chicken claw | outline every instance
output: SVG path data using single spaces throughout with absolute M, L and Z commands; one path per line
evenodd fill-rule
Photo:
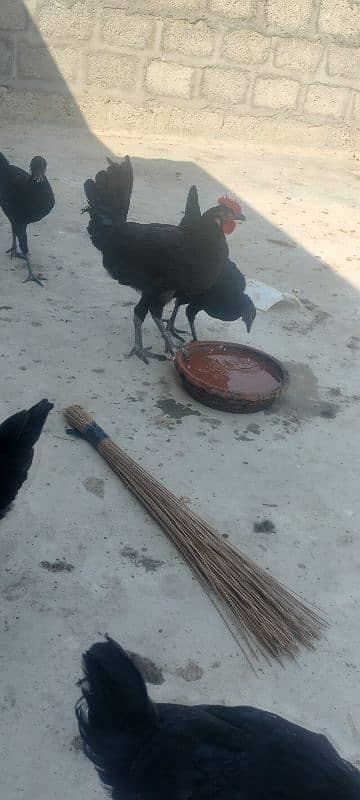
M 26 260 L 26 258 L 24 254 L 19 251 L 16 246 L 14 248 L 13 244 L 5 253 L 10 254 L 11 260 L 15 257 L 20 258 L 18 259 Z
M 35 282 L 40 286 L 43 288 L 43 285 L 40 279 L 33 271 L 31 261 L 29 257 L 30 256 L 25 256 L 25 258 L 28 268 L 28 277 L 22 282 L 27 282 L 31 281 Z
M 135 345 L 130 352 L 127 357 L 129 358 L 134 355 L 137 355 L 147 366 L 149 363 L 149 357 L 160 361 L 166 361 L 168 360 L 165 355 L 157 354 L 151 352 L 151 347 L 144 348 L 139 345 Z
M 171 319 L 170 317 L 170 319 L 165 321 L 166 323 L 166 331 L 170 333 L 170 334 L 184 344 L 185 340 L 180 334 L 186 333 L 186 331 L 182 330 L 176 329 Z

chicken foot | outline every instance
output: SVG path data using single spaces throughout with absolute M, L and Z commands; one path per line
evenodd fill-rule
M 151 352 L 151 347 L 143 348 L 142 330 L 142 326 L 145 316 L 137 314 L 135 308 L 134 314 L 134 318 L 135 340 L 134 346 L 129 354 L 129 358 L 133 355 L 137 355 L 144 363 L 148 365 L 149 363 L 148 359 L 151 358 L 163 361 L 167 360 L 165 355 L 156 354 Z
M 12 244 L 10 248 L 5 253 L 10 254 L 11 260 L 15 257 L 25 260 L 25 255 L 17 249 L 17 238 L 16 233 L 14 228 L 12 228 Z
M 24 282 L 33 281 L 35 282 L 43 288 L 40 278 L 34 273 L 29 253 L 21 252 L 17 247 L 17 237 L 14 227 L 12 230 L 12 244 L 10 248 L 6 253 L 10 254 L 11 260 L 15 257 L 26 261 L 28 269 L 28 276 Z
M 24 257 L 27 264 L 28 270 L 28 276 L 23 282 L 25 283 L 31 281 L 33 281 L 43 288 L 43 285 L 40 279 L 40 277 L 35 274 L 32 268 L 32 265 L 31 260 L 29 254 L 25 254 Z
M 177 300 L 170 318 L 166 322 L 166 331 L 176 338 L 181 342 L 185 341 L 183 337 L 179 334 L 186 333 L 186 331 L 175 329 L 175 321 L 180 305 L 180 304 Z
M 153 319 L 160 332 L 161 335 L 165 343 L 165 353 L 174 356 L 174 345 L 172 341 L 171 337 L 163 322 L 162 317 L 150 312 Z

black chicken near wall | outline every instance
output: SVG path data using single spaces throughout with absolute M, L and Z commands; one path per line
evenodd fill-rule
M 43 156 L 36 156 L 32 159 L 29 174 L 17 166 L 11 165 L 4 155 L 0 152 L 0 206 L 4 213 L 10 221 L 12 233 L 12 243 L 10 248 L 7 252 L 13 257 L 17 257 L 25 260 L 28 268 L 28 276 L 25 281 L 33 281 L 42 286 L 40 276 L 34 273 L 29 252 L 27 233 L 27 226 L 31 223 L 36 223 L 48 215 L 55 205 L 55 198 L 51 187 L 46 177 L 47 162 Z M 16 245 L 19 244 L 20 251 Z

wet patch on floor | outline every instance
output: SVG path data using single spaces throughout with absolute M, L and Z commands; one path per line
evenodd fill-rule
M 214 430 L 215 430 L 221 427 L 222 423 L 222 421 L 216 418 L 210 417 L 204 416 L 206 415 L 202 415 L 198 415 L 201 416 L 201 422 L 207 424 Z
M 71 563 L 61 559 L 57 559 L 53 562 L 45 560 L 40 562 L 40 567 L 45 570 L 53 573 L 70 572 L 74 571 L 74 565 Z
M 253 526 L 254 532 L 259 533 L 265 533 L 270 534 L 276 532 L 276 527 L 274 523 L 268 517 L 260 521 L 256 521 Z
M 308 364 L 291 362 L 283 364 L 289 374 L 289 384 L 283 394 L 269 409 L 265 411 L 265 415 L 277 415 L 276 421 L 281 421 L 280 417 L 285 417 L 287 421 L 283 422 L 289 434 L 294 431 L 303 420 L 319 417 L 334 419 L 340 409 L 340 404 L 327 400 L 323 400 L 320 396 L 319 381 Z
M 27 593 L 28 589 L 26 578 L 25 577 L 14 583 L 9 585 L 1 589 L 1 596 L 6 600 L 10 602 L 16 601 L 21 599 Z
M 87 491 L 92 494 L 100 498 L 104 498 L 104 479 L 99 479 L 95 477 L 88 477 L 82 482 Z
M 122 556 L 130 561 L 134 566 L 139 567 L 143 567 L 147 573 L 157 571 L 165 562 L 150 557 L 146 555 L 140 553 L 135 549 L 129 546 L 124 546 L 120 552 Z
M 260 426 L 256 423 L 251 423 L 247 426 L 246 431 L 246 432 L 251 433 L 256 435 L 260 435 L 261 431 Z
M 156 404 L 159 409 L 166 415 L 172 419 L 178 421 L 182 421 L 182 419 L 188 416 L 201 416 L 200 412 L 198 411 L 190 405 L 179 403 L 174 400 L 170 398 L 161 398 Z
M 187 682 L 192 682 L 200 680 L 204 674 L 204 670 L 194 661 L 190 660 L 185 666 L 176 669 L 176 674 L 180 677 Z

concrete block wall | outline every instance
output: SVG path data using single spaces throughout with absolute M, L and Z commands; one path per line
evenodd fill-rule
M 359 140 L 360 96 L 360 0 L 0 0 L 0 118 L 27 119 L 41 118 L 74 123 L 84 118 L 94 129 L 113 130 L 123 128 L 205 135 L 306 144 L 310 146 L 355 147 Z

